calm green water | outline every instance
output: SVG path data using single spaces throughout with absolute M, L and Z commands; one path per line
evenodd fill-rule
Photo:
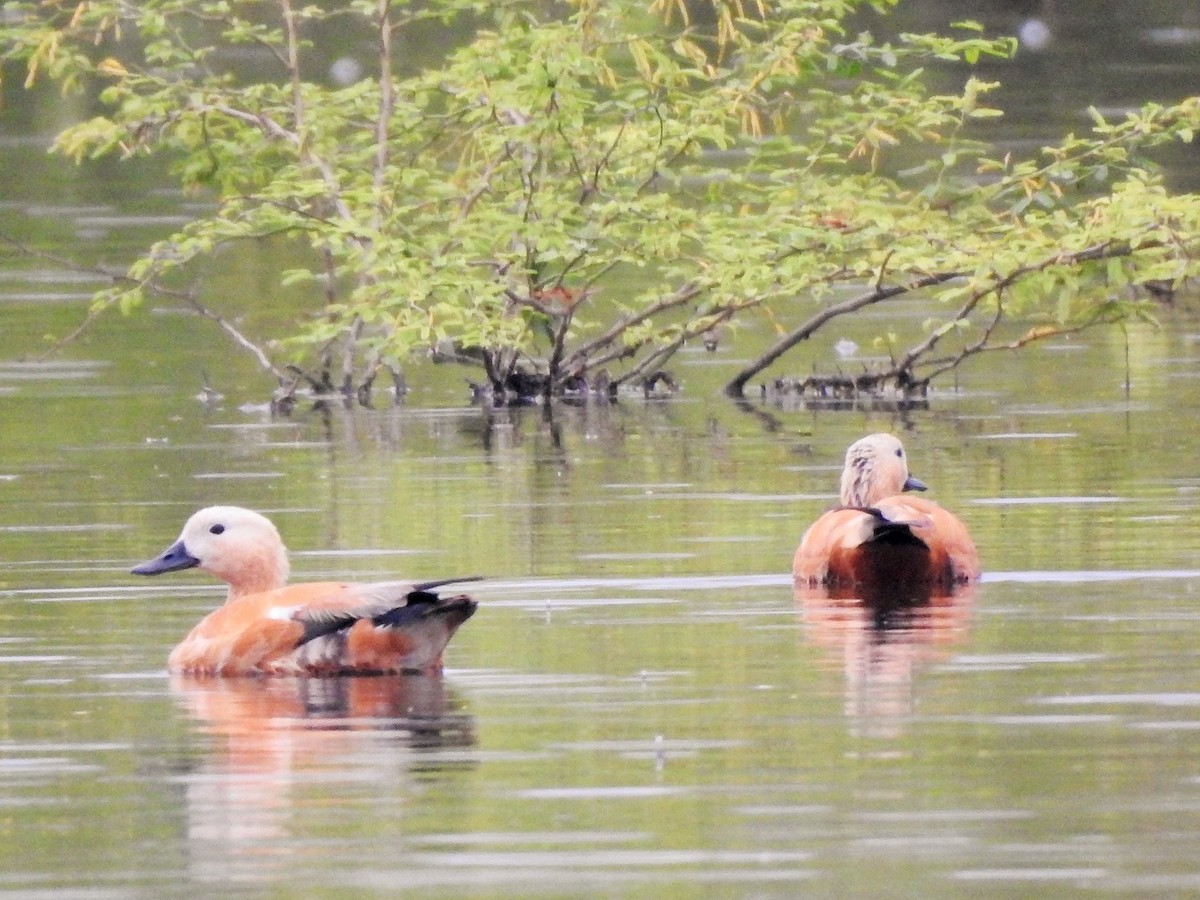
M 814 411 L 755 402 L 739 408 L 715 395 L 728 372 L 767 338 L 751 329 L 680 360 L 681 398 L 600 408 L 489 412 L 465 406 L 464 371 L 441 368 L 410 377 L 415 390 L 400 409 L 300 409 L 287 420 L 270 417 L 262 377 L 199 322 L 165 312 L 102 320 L 85 339 L 46 361 L 28 361 L 29 348 L 73 328 L 95 283 L 52 262 L 0 257 L 0 897 L 411 896 L 677 897 L 1182 895 L 1200 891 L 1200 689 L 1200 528 L 1200 323 L 1169 311 L 1164 329 L 1096 334 L 970 367 L 918 412 Z M 198 572 L 139 581 L 127 570 L 168 544 L 195 507 L 233 502 L 271 514 L 291 548 L 296 580 L 485 574 L 479 611 L 450 645 L 444 678 L 184 682 L 167 678 L 165 654 L 222 593 Z M 902 434 L 916 473 L 971 526 L 988 573 L 979 588 L 906 627 L 879 632 L 858 610 L 796 603 L 787 570 L 800 532 L 833 498 L 845 445 L 882 428 Z M 40 248 L 118 262 L 189 210 L 178 196 L 145 187 L 152 173 L 111 167 L 79 174 L 41 159 L 39 139 L 0 136 L 0 223 Z M 904 322 L 874 319 L 796 353 L 796 372 L 843 335 L 863 342 L 882 327 L 920 327 L 921 309 Z M 262 290 L 250 264 L 224 275 L 229 290 Z M 195 398 L 206 376 L 225 398 L 208 406 Z
M 1034 352 L 964 378 L 961 390 L 910 416 L 737 408 L 696 388 L 672 403 L 627 402 L 614 409 L 489 414 L 453 403 L 460 386 L 444 385 L 443 402 L 383 411 L 309 412 L 278 422 L 240 396 L 205 409 L 186 365 L 129 371 L 80 358 L 0 368 L 0 547 L 0 889 L 24 897 L 74 888 L 82 897 L 413 893 L 440 896 L 931 895 L 1075 895 L 1084 889 L 1140 895 L 1200 889 L 1200 769 L 1191 745 L 1200 720 L 1195 647 L 1200 645 L 1198 475 L 1192 437 L 1200 427 L 1197 336 L 1186 325 L 1133 335 L 1130 396 L 1124 396 L 1123 344 L 1115 334 Z M 136 581 L 126 570 L 170 541 L 194 507 L 221 500 L 270 512 L 292 546 L 297 579 L 486 574 L 480 613 L 454 639 L 444 679 L 176 683 L 162 672 L 166 651 L 220 596 L 199 573 Z M 989 574 L 974 594 L 910 631 L 874 633 L 859 615 L 797 606 L 786 574 L 799 532 L 831 498 L 844 445 L 879 427 L 904 433 L 915 470 L 972 526 Z M 188 322 L 132 319 L 85 348 L 107 359 L 111 341 L 149 348 L 185 342 Z M 711 358 L 698 353 L 684 369 L 692 386 L 711 378 Z

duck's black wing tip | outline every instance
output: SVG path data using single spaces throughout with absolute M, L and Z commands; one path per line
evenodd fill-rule
M 483 581 L 487 576 L 477 575 L 466 576 L 454 577 L 431 581 L 417 583 L 412 586 L 414 592 L 427 592 L 446 585 L 453 584 Z

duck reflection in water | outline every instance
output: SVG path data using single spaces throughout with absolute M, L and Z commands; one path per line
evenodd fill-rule
M 905 593 L 902 589 L 873 593 L 847 588 L 813 587 L 797 581 L 794 592 L 809 641 L 840 658 L 845 680 L 845 712 L 864 736 L 895 737 L 915 708 L 914 683 L 918 670 L 949 654 L 951 645 L 964 639 L 970 628 L 975 592 L 974 584 L 961 585 L 949 591 Z
M 444 679 L 435 675 L 344 677 L 207 678 L 176 674 L 170 688 L 204 734 L 211 737 L 192 770 L 183 776 L 193 874 L 199 878 L 254 880 L 278 876 L 314 850 L 312 841 L 322 838 L 305 833 L 305 810 L 330 798 L 348 806 L 347 815 L 358 822 L 377 813 L 381 821 L 393 821 L 422 794 L 415 781 L 450 779 L 468 763 L 446 752 L 475 746 L 474 720 L 447 689 Z
M 929 500 L 907 496 L 906 492 L 927 490 L 925 484 L 909 473 L 902 443 L 890 434 L 873 434 L 853 443 L 847 452 L 841 482 L 841 505 L 824 513 L 803 535 L 792 562 L 795 593 L 813 642 L 842 649 L 847 686 L 847 714 L 864 721 L 872 732 L 894 732 L 912 708 L 911 684 L 916 664 L 937 657 L 938 649 L 966 632 L 980 567 L 977 550 L 965 526 L 957 517 Z

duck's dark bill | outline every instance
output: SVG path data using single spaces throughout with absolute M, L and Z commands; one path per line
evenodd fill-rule
M 183 542 L 178 541 L 157 557 L 133 568 L 130 573 L 141 575 L 155 575 L 195 567 L 200 562 L 188 552 Z

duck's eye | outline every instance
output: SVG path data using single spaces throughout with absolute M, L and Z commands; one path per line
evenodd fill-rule
M 221 524 L 216 524 L 211 526 L 209 530 L 211 534 L 218 535 L 222 534 L 225 530 L 225 526 Z
M 902 449 L 898 449 L 894 452 L 896 456 L 902 458 L 903 456 L 903 451 Z

